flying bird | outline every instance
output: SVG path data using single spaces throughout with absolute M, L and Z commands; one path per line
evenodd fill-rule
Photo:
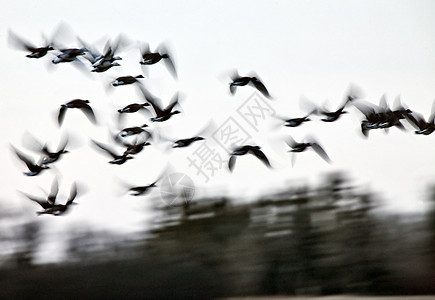
M 45 166 L 47 165 L 42 164 L 42 160 L 39 161 L 39 163 L 36 163 L 31 159 L 26 156 L 15 148 L 16 147 L 11 146 L 11 147 L 19 158 L 24 162 L 29 170 L 29 172 L 24 172 L 25 175 L 30 176 L 35 176 L 45 169 L 49 169 L 51 167 Z
M 125 137 L 139 134 L 144 133 L 146 133 L 148 137 L 152 136 L 150 132 L 149 132 L 142 128 L 145 128 L 149 126 L 146 124 L 141 125 L 143 126 L 137 126 L 125 128 L 120 131 L 120 135 L 123 137 Z
M 19 37 L 11 31 L 9 30 L 9 34 L 8 36 L 9 42 L 13 44 L 15 46 L 24 50 L 25 50 L 30 53 L 26 55 L 26 57 L 31 58 L 39 58 L 43 57 L 50 51 L 55 50 L 55 49 L 51 43 L 47 43 L 47 45 L 42 47 L 37 47 L 35 46 L 31 43 Z
M 162 122 L 167 120 L 173 116 L 173 115 L 178 114 L 181 112 L 177 110 L 173 110 L 176 105 L 178 105 L 179 100 L 178 96 L 179 97 L 178 93 L 175 94 L 171 100 L 169 105 L 168 105 L 165 109 L 161 103 L 160 99 L 157 98 L 150 94 L 144 87 L 140 86 L 139 87 L 147 102 L 151 104 L 156 115 L 156 116 L 151 118 L 152 123 L 153 122 Z
M 289 152 L 303 152 L 311 148 L 313 150 L 322 158 L 327 162 L 330 163 L 331 161 L 329 157 L 325 151 L 320 145 L 317 141 L 314 140 L 314 138 L 306 138 L 307 142 L 297 142 L 290 136 L 289 135 L 286 142 L 288 146 L 292 148 Z M 295 157 L 293 154 L 293 157 L 292 164 L 294 164 Z
M 157 63 L 162 60 L 163 60 L 168 70 L 174 78 L 177 78 L 177 74 L 176 69 L 172 60 L 171 55 L 169 55 L 167 47 L 163 44 L 162 44 L 157 48 L 155 52 L 151 52 L 148 44 L 144 43 L 142 47 L 141 54 L 142 58 L 139 63 L 142 65 L 152 65 Z
M 231 77 L 232 81 L 229 85 L 229 89 L 231 94 L 234 95 L 236 91 L 237 87 L 249 85 L 251 85 L 264 95 L 265 97 L 270 98 L 272 98 L 271 97 L 268 91 L 265 86 L 258 77 L 258 75 L 249 77 L 250 76 L 245 76 L 243 77 L 239 75 L 237 71 L 235 71 L 232 75 Z
M 124 153 L 121 155 L 115 154 L 111 148 L 110 150 L 110 147 L 106 145 L 93 140 L 92 141 L 98 148 L 102 150 L 106 153 L 110 155 L 113 159 L 114 160 L 109 161 L 109 163 L 114 164 L 120 165 L 125 163 L 127 160 L 132 159 L 133 159 L 133 157 L 128 155 L 129 154 Z
M 259 146 L 246 145 L 235 148 L 231 154 L 230 152 L 230 157 L 228 166 L 230 171 L 232 172 L 234 168 L 237 156 L 243 156 L 241 155 L 251 154 L 258 158 L 261 161 L 268 167 L 271 168 L 271 166 L 268 159 L 265 155 L 260 149 L 261 149 Z
M 87 104 L 91 102 L 89 100 L 75 99 L 74 99 L 65 104 L 62 104 L 60 110 L 59 109 L 58 120 L 59 126 L 61 126 L 63 122 L 67 108 L 76 108 L 81 110 L 87 117 L 92 123 L 96 124 L 96 119 L 93 111 L 89 104 Z
M 112 86 L 117 87 L 115 86 L 127 85 L 135 83 L 141 83 L 137 80 L 144 77 L 143 75 L 139 75 L 137 76 L 124 76 L 116 78 L 112 83 Z
M 50 214 L 55 216 L 59 216 L 65 214 L 71 205 L 77 203 L 73 203 L 77 195 L 77 185 L 78 184 L 74 183 L 71 187 L 70 194 L 65 204 L 55 204 L 50 207 L 46 208 L 42 211 L 37 212 L 38 215 L 46 214 Z
M 58 192 L 58 183 L 56 178 L 55 178 L 52 183 L 50 192 L 45 199 L 38 198 L 27 194 L 25 193 L 21 193 L 24 195 L 29 199 L 39 204 L 44 210 L 53 207 L 55 204 Z

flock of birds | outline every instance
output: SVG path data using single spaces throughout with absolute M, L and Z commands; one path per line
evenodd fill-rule
M 363 114 L 364 118 L 361 122 L 361 132 L 367 138 L 371 130 L 380 129 L 387 131 L 393 126 L 405 131 L 404 120 L 414 127 L 416 134 L 428 135 L 435 131 L 435 101 L 432 107 L 432 112 L 427 120 L 420 114 L 412 111 L 397 99 L 394 108 L 390 108 L 384 96 L 380 100 L 379 105 L 372 104 L 361 100 L 361 92 L 355 87 L 351 87 L 342 105 L 334 112 L 305 101 L 311 107 L 306 115 L 296 118 L 280 117 L 280 126 L 291 127 L 298 127 L 311 120 L 312 115 L 321 116 L 321 122 L 334 122 L 347 112 L 345 107 L 353 106 Z M 50 62 L 54 64 L 67 63 L 73 63 L 81 68 L 86 67 L 86 71 L 91 72 L 103 73 L 115 66 L 120 66 L 121 57 L 116 54 L 127 43 L 121 37 L 114 41 L 108 41 L 102 54 L 79 38 L 76 38 L 83 47 L 79 48 L 71 48 L 61 47 L 52 41 L 41 47 L 37 47 L 26 41 L 10 31 L 9 38 L 11 43 L 26 51 L 28 58 L 39 59 L 44 57 L 53 52 L 55 56 Z M 117 111 L 120 118 L 124 115 L 144 111 L 148 113 L 152 113 L 151 122 L 166 122 L 181 111 L 175 109 L 179 103 L 179 97 L 176 93 L 167 106 L 163 105 L 161 100 L 150 93 L 141 82 L 143 75 L 118 77 L 111 82 L 111 88 L 127 85 L 136 85 L 143 95 L 144 103 L 133 103 Z M 97 149 L 113 158 L 108 163 L 120 165 L 133 158 L 147 146 L 151 145 L 153 134 L 145 123 L 139 126 L 125 128 L 113 136 L 113 142 L 125 149 L 121 154 L 114 151 L 111 146 L 92 140 Z M 55 151 L 48 149 L 47 145 L 36 141 L 37 149 L 41 155 L 40 159 L 36 162 L 17 149 L 11 146 L 19 159 L 26 164 L 28 171 L 23 173 L 28 176 L 35 176 L 47 169 L 67 152 L 68 139 L 64 139 Z M 57 204 L 58 184 L 56 178 L 52 184 L 50 192 L 45 199 L 38 198 L 25 194 L 29 199 L 39 204 L 43 209 L 36 214 L 44 214 L 63 215 L 73 203 L 78 193 L 77 184 L 73 184 L 68 198 L 65 204 Z M 151 51 L 147 44 L 143 43 L 139 46 L 141 57 L 139 64 L 143 66 L 148 66 L 163 62 L 172 76 L 177 80 L 177 72 L 171 54 L 164 45 L 159 46 L 155 51 Z M 241 76 L 235 72 L 230 75 L 229 91 L 233 96 L 239 87 L 250 86 L 257 90 L 267 98 L 272 98 L 266 87 L 257 75 Z M 233 151 L 229 154 L 228 169 L 233 171 L 237 157 L 250 154 L 256 157 L 268 167 L 272 167 L 267 157 L 259 145 L 234 145 Z M 73 109 L 79 109 L 93 124 L 98 123 L 89 100 L 75 99 L 61 105 L 57 120 L 60 127 L 63 123 L 67 112 Z M 297 153 L 312 149 L 325 161 L 330 162 L 330 158 L 324 149 L 314 138 L 309 137 L 299 143 L 289 136 L 285 141 L 289 147 L 289 152 Z M 131 195 L 137 196 L 146 194 L 150 189 L 157 186 L 161 176 L 151 184 L 140 186 L 133 186 L 129 188 Z M 173 141 L 172 148 L 188 147 L 192 143 L 206 139 L 202 136 L 195 136 Z M 128 137 L 136 137 L 133 141 Z

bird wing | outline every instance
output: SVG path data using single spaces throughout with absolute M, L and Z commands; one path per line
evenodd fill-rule
M 165 57 L 164 62 L 167 68 L 171 74 L 176 80 L 177 78 L 177 74 L 175 66 L 171 58 L 171 56 L 168 56 L 168 58 L 166 58 Z
M 179 94 L 177 93 L 175 93 L 171 100 L 169 105 L 166 107 L 165 111 L 170 112 L 171 112 L 175 105 L 177 105 L 179 100 Z
M 311 146 L 314 151 L 326 161 L 329 163 L 331 162 L 330 158 L 329 157 L 322 147 L 317 143 L 312 143 Z
M 265 97 L 269 98 L 271 97 L 268 91 L 265 86 L 260 80 L 256 79 L 252 80 L 251 81 L 255 88 L 261 92 Z
M 435 116 L 435 99 L 432 104 L 431 113 L 428 120 L 428 123 L 434 124 Z
M 67 107 L 61 106 L 61 107 L 58 114 L 58 122 L 59 126 L 61 126 L 64 120 Z
M 35 163 L 30 159 L 22 153 L 16 149 L 12 146 L 12 147 L 16 154 L 26 165 L 29 169 L 30 170 L 31 170 L 35 167 Z
M 83 112 L 87 117 L 93 124 L 96 124 L 96 120 L 95 115 L 91 107 L 87 104 L 81 107 L 81 109 Z
M 232 172 L 234 168 L 236 160 L 237 157 L 235 156 L 230 156 L 229 162 L 228 165 L 230 171 Z
M 230 92 L 233 96 L 234 95 L 237 89 L 237 87 L 233 85 L 230 84 L 229 87 Z
M 288 145 L 292 148 L 293 148 L 298 144 L 291 136 L 287 136 L 285 141 L 287 144 Z
M 66 203 L 66 205 L 68 205 L 72 204 L 77 195 L 77 184 L 74 182 L 72 186 L 71 185 L 70 195 Z
M 151 53 L 150 50 L 149 44 L 145 42 L 144 41 L 141 45 L 140 49 L 141 53 L 141 56 L 144 58 L 145 55 Z
M 61 140 L 57 148 L 57 152 L 59 152 L 65 150 L 65 149 L 67 145 L 69 140 L 68 135 L 64 135 Z
M 405 114 L 405 117 L 409 122 L 415 129 L 420 130 L 424 127 L 425 122 L 424 118 L 421 114 L 414 112 L 411 114 Z
M 252 149 L 254 150 L 250 150 L 252 154 L 262 161 L 267 167 L 271 167 L 270 163 L 268 159 L 264 153 L 259 149 Z
M 14 33 L 10 30 L 8 32 L 8 41 L 16 47 L 24 49 L 32 52 L 37 49 L 36 48 L 36 47 L 30 43 L 19 37 Z
M 54 178 L 54 179 L 51 186 L 50 194 L 48 195 L 48 199 L 50 199 L 51 200 L 53 205 L 55 204 L 55 200 L 57 196 L 58 192 L 58 183 L 57 178 Z
M 108 146 L 93 140 L 92 141 L 93 143 L 101 149 L 108 153 L 109 154 L 115 159 L 119 156 L 117 155 L 109 148 L 108 147 Z
M 138 85 L 139 88 L 143 95 L 145 99 L 153 108 L 157 116 L 162 114 L 162 110 L 161 108 L 162 106 L 159 99 L 153 96 L 144 86 L 140 85 Z
M 39 204 L 42 208 L 46 209 L 52 207 L 52 204 L 46 200 L 44 199 L 37 198 L 22 192 L 21 192 L 22 194 L 32 201 L 33 201 Z

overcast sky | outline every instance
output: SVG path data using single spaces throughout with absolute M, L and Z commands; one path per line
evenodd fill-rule
M 2 165 L 0 172 L 2 183 L 0 198 L 3 204 L 28 210 L 33 218 L 38 206 L 18 194 L 16 190 L 42 196 L 41 188 L 48 191 L 54 175 L 60 174 L 60 203 L 67 197 L 72 182 L 77 181 L 86 184 L 88 191 L 77 197 L 78 206 L 65 218 L 38 217 L 49 227 L 76 220 L 109 229 L 137 227 L 139 220 L 154 218 L 142 212 L 152 205 L 147 198 L 127 196 L 119 180 L 136 185 L 151 183 L 170 162 L 173 171 L 185 173 L 196 183 L 197 195 L 228 195 L 254 197 L 269 193 L 296 180 L 318 181 L 320 175 L 339 170 L 348 172 L 355 183 L 380 192 L 392 210 L 414 211 L 422 208 L 427 184 L 435 181 L 434 136 L 416 136 L 407 124 L 407 133 L 391 127 L 389 134 L 376 129 L 367 140 L 360 133 L 361 114 L 353 108 L 335 123 L 323 123 L 317 118 L 299 128 L 274 127 L 273 119 L 267 115 L 256 127 L 243 118 L 243 111 L 256 100 L 273 113 L 296 118 L 306 113 L 300 104 L 302 95 L 319 105 L 327 103 L 330 109 L 336 109 L 342 102 L 351 82 L 364 91 L 364 100 L 377 104 L 384 93 L 391 106 L 397 95 L 410 108 L 428 117 L 435 95 L 435 26 L 433 1 L 145 1 L 76 1 L 65 3 L 54 1 L 0 1 L 0 47 L 1 59 L 0 120 Z M 89 145 L 90 138 L 106 143 L 110 143 L 109 132 L 119 130 L 114 121 L 117 109 L 143 99 L 134 86 L 122 86 L 108 90 L 109 82 L 118 76 L 142 74 L 139 49 L 134 44 L 119 52 L 121 66 L 100 74 L 84 72 L 69 64 L 51 65 L 52 54 L 38 60 L 26 58 L 26 53 L 12 47 L 8 41 L 8 29 L 38 46 L 43 44 L 42 34 L 50 37 L 61 22 L 70 25 L 73 37 L 61 36 L 62 43 L 68 47 L 80 47 L 74 36 L 78 36 L 101 51 L 107 39 L 123 34 L 133 43 L 148 42 L 152 48 L 165 41 L 171 50 L 178 72 L 178 80 L 174 79 L 162 64 L 151 66 L 149 74 L 142 82 L 155 95 L 167 103 L 176 92 L 180 92 L 183 113 L 156 127 L 170 139 L 186 138 L 195 135 L 212 119 L 218 129 L 236 123 L 252 142 L 261 145 L 275 169 L 268 169 L 253 157 L 238 158 L 233 175 L 227 171 L 228 154 L 215 138 L 166 153 L 167 145 L 150 147 L 122 166 L 110 165 L 107 157 Z M 34 177 L 24 177 L 25 167 L 10 150 L 9 143 L 35 157 L 22 143 L 26 131 L 54 148 L 66 131 L 72 137 L 71 152 L 55 164 L 57 168 Z M 330 166 L 313 152 L 301 153 L 293 167 L 285 145 L 275 142 L 289 134 L 298 140 L 309 134 L 316 137 L 334 162 Z M 273 101 L 255 95 L 251 87 L 240 88 L 234 97 L 228 92 L 229 72 L 235 68 L 243 75 L 255 70 L 272 95 Z M 62 128 L 57 125 L 56 117 L 60 104 L 76 98 L 89 99 L 100 125 L 95 127 L 80 112 L 68 112 Z M 205 144 L 223 159 L 223 166 L 208 177 L 191 165 L 190 161 L 198 159 L 199 148 Z M 143 116 L 127 116 L 126 125 L 139 125 L 146 121 Z M 160 195 L 157 188 L 153 196 Z

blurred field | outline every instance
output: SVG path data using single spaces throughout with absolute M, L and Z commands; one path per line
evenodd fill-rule
M 3 256 L 0 272 L 0 299 L 74 298 L 89 299 L 123 299 L 127 298 L 160 299 L 182 298 L 195 299 L 225 298 L 250 299 L 285 299 L 327 296 L 321 299 L 347 299 L 351 297 L 369 299 L 373 296 L 403 296 L 407 299 L 422 299 L 413 295 L 435 295 L 435 208 L 422 214 L 406 215 L 387 214 L 379 210 L 379 199 L 369 191 L 355 188 L 344 174 L 338 173 L 329 175 L 320 186 L 293 186 L 282 192 L 249 204 L 240 204 L 230 199 L 202 199 L 177 207 L 160 207 L 161 215 L 152 229 L 144 230 L 142 237 L 132 239 L 85 229 L 70 238 L 66 251 L 67 260 L 55 265 L 40 265 L 33 262 L 38 249 L 38 226 L 27 224 L 22 236 L 15 235 L 13 241 L 3 238 L 2 243 L 16 244 L 15 252 Z M 247 296 L 254 298 L 236 298 Z

